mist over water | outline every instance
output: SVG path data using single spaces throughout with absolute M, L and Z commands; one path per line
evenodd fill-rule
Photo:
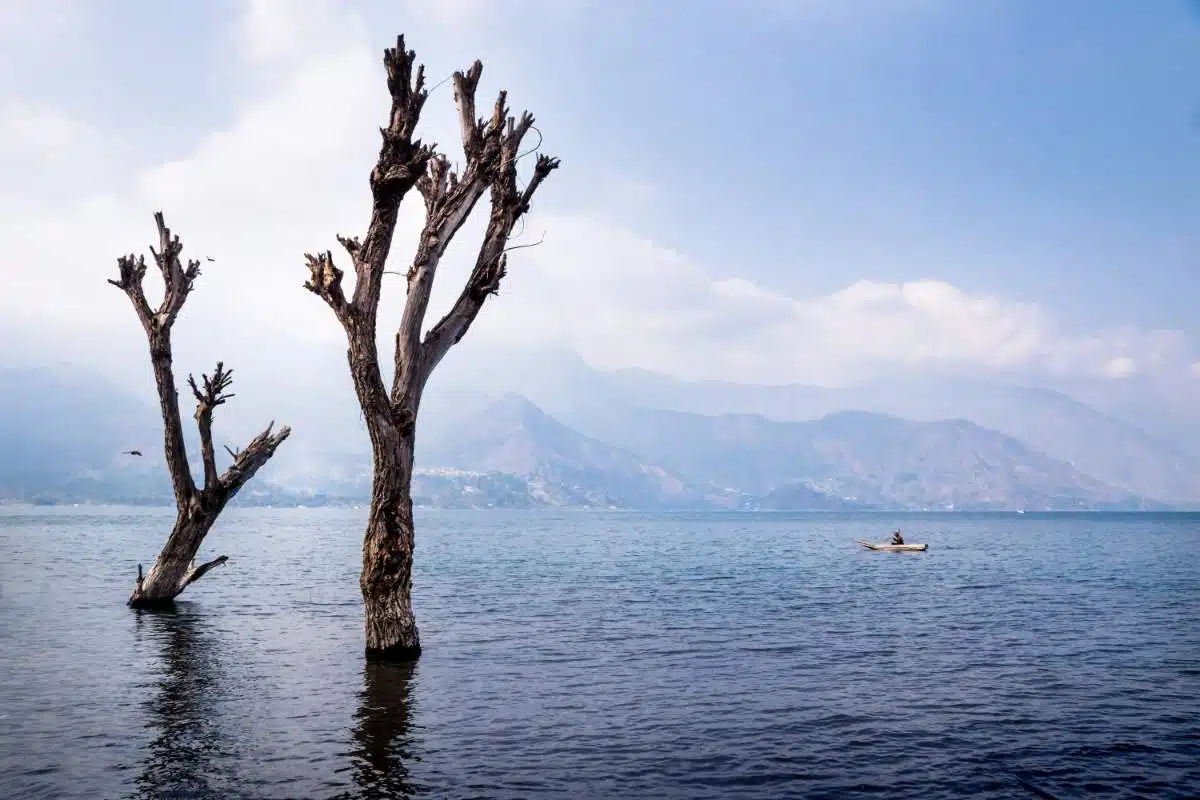
M 174 613 L 137 613 L 124 607 L 139 562 L 150 564 L 172 518 L 164 509 L 4 508 L 0 510 L 0 796 L 17 798 L 572 797 L 784 798 L 791 797 L 1026 798 L 1016 775 L 1057 797 L 1116 796 L 1193 797 L 1200 793 L 1200 522 L 1198 515 L 936 515 L 419 512 L 414 593 L 425 653 L 415 666 L 365 664 L 357 581 L 364 511 L 230 509 L 209 537 L 201 559 L 228 553 L 230 562 L 188 590 Z M 854 538 L 883 539 L 896 524 L 931 549 L 925 554 L 868 553 L 855 547 Z

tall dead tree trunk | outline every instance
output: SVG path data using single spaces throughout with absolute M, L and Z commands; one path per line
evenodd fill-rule
M 416 420 L 424 387 L 434 368 L 465 334 L 489 295 L 496 294 L 506 271 L 506 246 L 516 222 L 527 210 L 536 190 L 560 162 L 554 158 L 538 154 L 524 189 L 518 183 L 519 147 L 534 120 L 526 111 L 517 119 L 509 116 L 505 91 L 500 92 L 489 120 L 476 118 L 475 93 L 483 68 L 479 61 L 452 76 L 466 165 L 460 174 L 451 170 L 448 158 L 413 138 L 426 97 L 423 65 L 413 71 L 415 52 L 405 50 L 403 35 L 383 54 L 392 108 L 376 164 L 371 173 L 372 213 L 365 239 L 337 237 L 355 267 L 353 296 L 347 298 L 342 286 L 343 271 L 335 266 L 330 252 L 306 256 L 310 275 L 305 287 L 326 301 L 347 333 L 349 368 L 373 448 L 372 498 L 364 543 L 360 584 L 364 600 L 367 654 L 412 657 L 421 649 L 411 602 L 411 577 L 414 537 L 411 494 Z M 396 337 L 394 378 L 389 392 L 382 379 L 376 342 L 377 314 L 383 277 L 402 199 L 415 186 L 423 198 L 427 217 L 407 277 L 407 299 Z M 451 310 L 421 338 L 427 309 L 440 258 L 483 195 L 490 196 L 490 217 L 472 272 Z
M 177 507 L 177 518 L 169 538 L 145 576 L 139 563 L 136 587 L 128 602 L 131 606 L 144 607 L 170 604 L 186 587 L 228 559 L 223 555 L 198 567 L 192 565 L 202 541 L 225 506 L 267 461 L 291 432 L 287 425 L 273 434 L 273 421 L 240 452 L 229 451 L 233 462 L 222 474 L 218 472 L 212 436 L 213 410 L 235 395 L 228 393 L 233 374 L 219 361 L 212 376 L 203 375 L 200 386 L 190 374 L 188 380 L 197 404 L 195 414 L 200 436 L 204 475 L 203 487 L 196 487 L 187 457 L 172 362 L 171 329 L 200 271 L 198 261 L 189 261 L 185 268 L 179 258 L 183 247 L 178 237 L 171 234 L 160 211 L 154 215 L 159 234 L 159 249 L 150 248 L 164 281 L 164 297 L 157 311 L 150 307 L 143 287 L 147 266 L 143 256 L 123 256 L 118 260 L 119 278 L 108 281 L 128 295 L 146 334 L 164 425 L 165 455 Z

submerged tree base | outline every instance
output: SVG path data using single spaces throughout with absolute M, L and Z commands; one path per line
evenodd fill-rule
M 367 661 L 399 662 L 414 661 L 421 653 L 420 637 L 411 606 L 409 585 L 407 580 L 398 586 L 390 581 L 390 575 L 384 574 L 380 582 L 383 586 L 375 587 L 375 591 L 364 591 L 364 615 Z M 401 533 L 409 541 L 408 548 L 411 553 L 412 530 L 410 521 Z M 401 563 L 399 571 L 406 577 L 411 574 L 411 562 Z M 374 570 L 370 575 L 379 575 Z
M 136 587 L 128 602 L 130 606 L 150 608 L 170 604 L 184 589 L 214 568 L 222 565 L 228 561 L 228 556 L 222 555 L 211 561 L 195 567 L 193 561 L 186 562 L 177 558 L 164 561 L 160 554 L 148 575 L 143 575 L 142 564 L 138 565 Z M 215 515 L 190 525 L 184 520 L 177 521 L 176 527 L 167 543 L 168 550 L 186 547 L 186 552 L 193 552 L 215 519 Z
M 410 663 L 415 661 L 420 657 L 422 650 L 420 644 L 414 645 L 396 645 L 386 648 L 380 649 L 366 648 L 365 655 L 368 663 Z
M 137 610 L 170 611 L 178 608 L 174 599 L 142 598 L 131 597 L 127 602 L 128 607 Z

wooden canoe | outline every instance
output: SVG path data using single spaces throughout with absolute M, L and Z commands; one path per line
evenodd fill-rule
M 875 543 L 864 540 L 856 540 L 856 543 L 870 550 L 892 552 L 922 552 L 927 550 L 928 544 L 924 543 L 916 544 L 907 544 L 897 545 L 882 543 Z

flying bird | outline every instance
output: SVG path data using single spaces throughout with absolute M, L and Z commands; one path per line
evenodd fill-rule
M 142 456 L 142 452 L 139 450 L 131 450 L 129 451 L 124 451 L 122 454 L 134 456 Z
M 215 260 L 211 257 L 206 257 L 206 260 L 209 262 L 214 262 Z

